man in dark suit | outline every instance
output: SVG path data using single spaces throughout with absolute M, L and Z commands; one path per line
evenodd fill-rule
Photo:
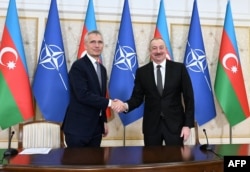
M 137 69 L 134 88 L 130 99 L 125 103 L 123 108 L 119 111 L 130 111 L 136 108 L 144 101 L 145 103 L 143 122 L 143 126 L 144 142 L 145 146 L 158 145 L 162 145 L 164 140 L 165 145 L 183 145 L 183 141 L 188 139 L 190 132 L 190 128 L 194 127 L 194 101 L 192 84 L 185 66 L 181 63 L 171 61 L 167 59 L 167 51 L 166 46 L 163 40 L 159 38 L 154 38 L 150 43 L 150 56 L 152 61 L 145 65 Z M 157 66 L 161 64 L 159 74 L 161 78 L 157 79 Z M 158 90 L 157 85 L 161 85 L 161 90 Z
M 100 147 L 102 136 L 106 136 L 108 134 L 108 130 L 106 114 L 106 107 L 116 107 L 119 103 L 119 101 L 113 101 L 106 98 L 107 72 L 104 66 L 100 63 L 96 63 L 99 59 L 103 49 L 103 38 L 100 32 L 95 30 L 90 32 L 85 35 L 84 44 L 85 42 L 85 48 L 87 52 L 85 56 L 80 59 L 76 60 L 73 64 L 69 72 L 70 89 L 70 100 L 62 127 L 65 135 L 65 140 L 68 147 Z M 98 77 L 98 72 L 100 74 Z

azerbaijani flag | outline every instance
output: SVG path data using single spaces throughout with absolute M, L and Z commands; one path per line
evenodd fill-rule
M 85 53 L 84 38 L 86 33 L 92 30 L 96 30 L 97 29 L 96 24 L 95 13 L 94 11 L 93 0 L 89 0 L 89 1 L 86 14 L 84 25 L 82 31 L 81 39 L 80 42 L 78 52 L 77 58 L 80 58 L 84 56 L 86 52 Z
M 225 18 L 220 50 L 215 82 L 215 93 L 219 103 L 225 114 L 227 118 L 230 125 L 233 126 L 246 119 L 249 115 L 249 109 L 243 77 L 239 55 L 238 50 L 234 27 L 231 9 L 230 1 L 228 1 Z
M 0 49 L 0 102 L 1 106 L 0 111 L 0 128 L 5 129 L 25 120 L 32 118 L 34 114 L 33 103 L 30 84 L 28 76 L 28 70 L 26 62 L 24 49 L 22 39 L 20 27 L 18 17 L 15 0 L 10 0 L 4 29 Z
M 168 26 L 167 23 L 166 18 L 164 5 L 164 1 L 162 0 L 161 0 L 158 14 L 157 22 L 155 30 L 154 38 L 162 38 L 164 41 L 166 45 L 167 49 L 167 57 L 169 60 L 173 60 L 173 55 L 171 46 L 169 38 Z

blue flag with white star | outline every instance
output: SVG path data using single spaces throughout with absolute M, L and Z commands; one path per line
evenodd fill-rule
M 216 113 L 211 84 L 209 73 L 208 65 L 207 63 L 202 34 L 197 6 L 196 0 L 195 0 L 193 5 L 193 9 L 190 27 L 184 60 L 184 64 L 185 64 L 191 79 L 193 87 L 194 92 L 195 108 L 195 118 L 198 124 L 202 125 L 214 118 L 216 115 Z
M 40 54 L 38 58 L 38 62 L 37 67 L 34 78 L 33 84 L 32 86 L 36 102 L 43 116 L 47 120 L 57 122 L 62 122 L 69 102 L 69 90 L 68 75 L 65 56 L 62 36 L 59 18 L 56 0 L 52 0 L 51 3 L 47 23 L 45 30 L 44 39 L 43 38 Z
M 111 74 L 109 86 L 110 97 L 113 99 L 119 99 L 123 101 L 128 100 L 131 96 L 134 85 L 135 73 L 138 67 L 138 63 L 136 51 L 132 26 L 128 0 L 125 0 L 123 10 L 120 28 L 116 47 Z M 124 126 L 125 126 L 133 122 L 142 117 L 143 113 L 143 103 L 141 106 L 126 114 L 122 113 L 119 114 L 121 120 Z

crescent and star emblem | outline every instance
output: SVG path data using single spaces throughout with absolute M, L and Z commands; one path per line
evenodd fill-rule
M 238 59 L 236 55 L 232 53 L 227 53 L 229 54 L 224 55 L 222 59 L 222 64 L 224 68 L 234 73 L 237 73 L 238 69 L 238 65 L 239 63 Z M 229 62 L 230 59 L 230 64 Z
M 18 55 L 16 51 L 16 50 L 11 47 L 4 47 L 0 52 L 0 63 L 1 65 L 9 67 L 7 68 L 11 70 L 12 70 L 16 67 L 16 63 L 18 59 Z M 6 54 L 8 55 L 6 56 L 4 55 L 7 53 L 9 53 L 11 54 Z M 6 60 L 7 62 L 5 63 L 2 61 Z M 9 55 L 12 54 L 14 57 L 14 58 L 10 56 L 12 55 Z
M 128 46 L 123 46 L 119 45 L 119 47 L 115 53 L 114 64 L 115 66 L 121 70 L 127 70 L 131 71 L 132 74 L 135 79 L 135 77 L 133 72 L 133 68 L 136 66 L 137 62 L 137 56 L 133 48 L 132 48 Z

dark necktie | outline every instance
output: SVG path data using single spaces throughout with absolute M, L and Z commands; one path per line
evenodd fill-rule
M 102 89 L 102 84 L 101 73 L 100 66 L 99 62 L 96 62 L 97 68 L 97 74 L 100 86 Z
M 162 80 L 162 76 L 160 68 L 161 68 L 161 65 L 157 65 L 157 88 L 160 94 L 161 95 L 162 95 L 163 87 Z

